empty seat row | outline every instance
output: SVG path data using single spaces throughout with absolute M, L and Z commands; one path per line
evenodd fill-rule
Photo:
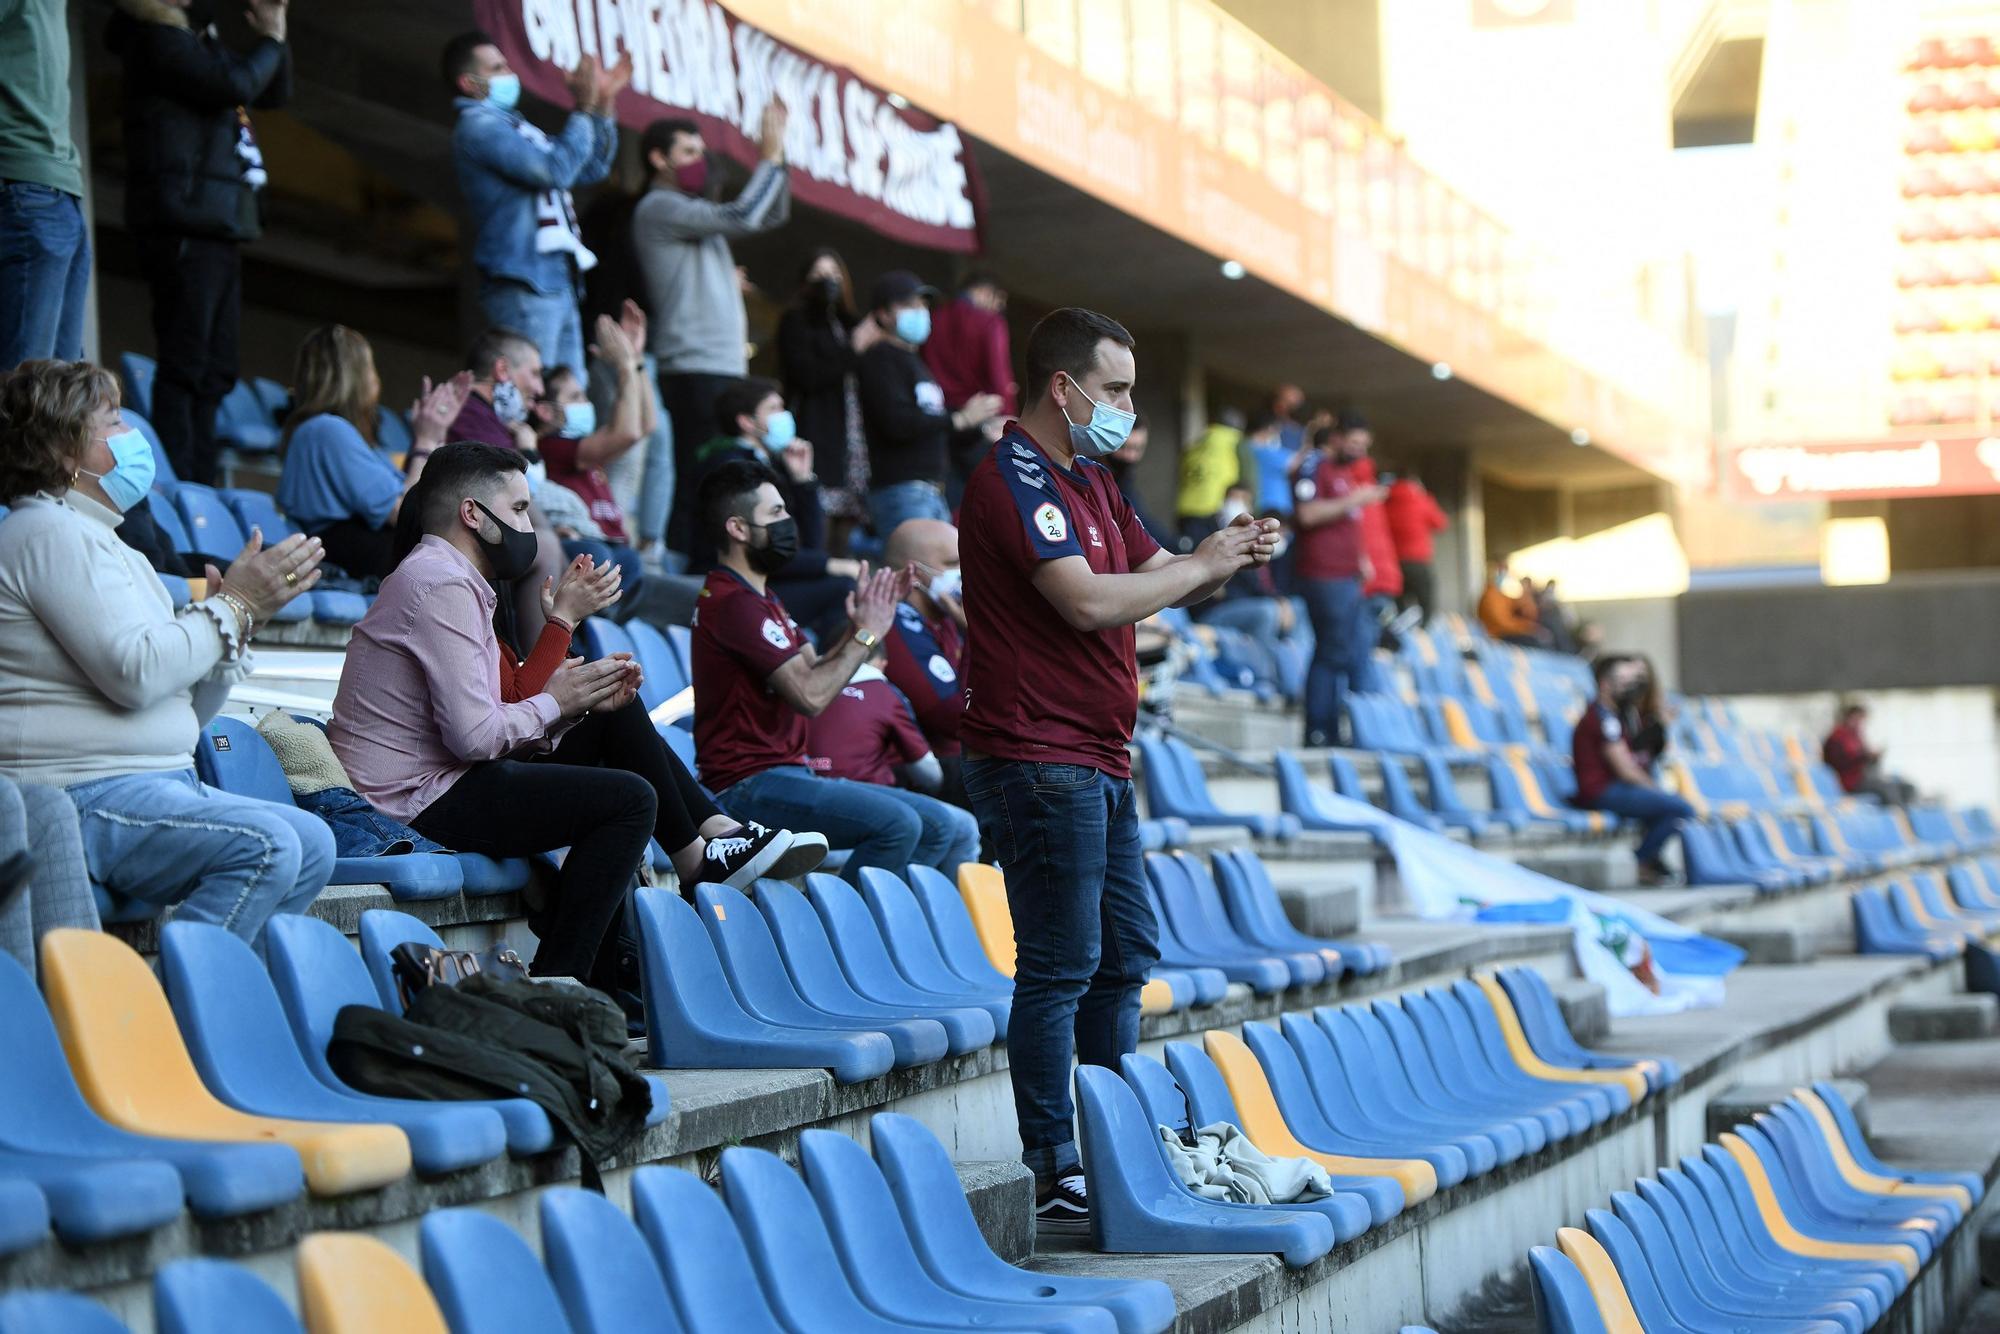
M 1389 1000 L 1283 1017 L 1278 1025 L 1246 1023 L 1243 1037 L 1212 1029 L 1200 1044 L 1168 1042 L 1164 1065 L 1142 1054 L 1127 1055 L 1118 1071 L 1085 1066 L 1076 1071 L 1080 1147 L 1091 1185 L 1093 1239 L 1108 1251 L 1274 1253 L 1299 1266 L 1436 1193 L 1603 1123 L 1679 1077 L 1671 1061 L 1626 1061 L 1585 1051 L 1574 1042 L 1544 981 L 1528 969 Z M 1198 1196 L 1172 1173 L 1166 1137 L 1221 1125 L 1234 1126 L 1265 1155 L 1314 1161 L 1330 1175 L 1332 1195 L 1304 1203 L 1258 1205 L 1220 1202 Z
M 1386 969 L 1392 958 L 1381 947 L 1366 943 L 1316 939 L 1295 929 L 1285 916 L 1262 860 L 1247 850 L 1215 853 L 1213 868 L 1187 852 L 1145 854 L 1146 875 L 1157 921 L 1161 965 L 1167 969 L 1219 971 L 1228 981 L 1244 983 L 1259 994 L 1274 994 L 1291 987 L 1311 986 L 1352 973 L 1369 975 Z
M 1612 1208 L 1589 1210 L 1586 1229 L 1563 1228 L 1556 1248 L 1535 1247 L 1529 1264 L 1539 1325 L 1548 1334 L 1587 1334 L 1615 1330 L 1825 1331 L 1829 1334 L 1859 1334 L 1877 1323 L 1981 1198 L 1984 1182 L 1975 1174 L 1901 1172 L 1875 1159 L 1838 1092 L 1818 1083 L 1612 1198 Z
M 1850 904 L 1858 952 L 1880 954 L 1919 954 L 1938 960 L 1958 957 L 1969 943 L 1982 942 L 2000 930 L 2000 867 L 1988 858 L 1953 865 L 1944 875 L 1928 870 L 1914 872 L 1879 885 L 1864 886 L 1853 893 Z
M 471 1208 L 426 1215 L 419 1232 L 422 1275 L 373 1238 L 326 1233 L 305 1238 L 298 1252 L 300 1304 L 306 1334 L 646 1334 L 837 1329 L 869 1334 L 917 1329 L 980 1328 L 1075 1334 L 1158 1334 L 1175 1319 L 1174 1296 L 1161 1282 L 1041 1274 L 1007 1263 L 986 1245 L 945 1148 L 918 1121 L 885 1112 L 871 1119 L 873 1154 L 851 1138 L 821 1129 L 801 1134 L 799 1172 L 768 1152 L 738 1147 L 722 1153 L 720 1195 L 692 1173 L 664 1167 L 642 1167 L 631 1177 L 632 1218 L 598 1194 L 572 1188 L 545 1190 L 538 1202 L 542 1255 L 499 1219 Z M 189 1261 L 164 1268 L 154 1282 L 156 1323 L 166 1334 L 227 1329 L 245 1334 L 298 1334 L 302 1327 L 268 1286 L 244 1269 L 213 1261 Z M 87 1334 L 124 1328 L 93 1303 L 67 1294 L 27 1293 L 0 1299 L 0 1334 Z

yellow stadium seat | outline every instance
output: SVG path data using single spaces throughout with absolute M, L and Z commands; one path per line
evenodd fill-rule
M 1868 1171 L 1855 1161 L 1830 1111 L 1812 1088 L 1802 1087 L 1795 1090 L 1795 1096 L 1810 1114 L 1843 1178 L 1852 1188 L 1879 1195 L 1950 1199 L 1957 1202 L 1961 1209 L 1969 1213 L 1973 1203 L 1970 1192 L 1962 1186 L 1945 1183 L 1917 1183 L 1900 1181 Z
M 1447 696 L 1439 699 L 1439 706 L 1452 745 L 1472 751 L 1485 751 L 1485 744 L 1476 734 L 1462 705 L 1455 699 Z
M 1240 1127 L 1255 1147 L 1273 1156 L 1310 1158 L 1335 1174 L 1392 1178 L 1403 1188 L 1407 1206 L 1413 1206 L 1437 1193 L 1436 1169 L 1422 1160 L 1354 1157 L 1315 1151 L 1298 1142 L 1284 1119 L 1259 1062 L 1242 1039 L 1224 1030 L 1209 1030 L 1205 1036 L 1205 1051 L 1221 1072 L 1243 1123 Z
M 1615 1264 L 1593 1236 L 1579 1228 L 1563 1228 L 1558 1231 L 1558 1248 L 1580 1271 L 1594 1298 L 1607 1334 L 1649 1334 L 1639 1321 Z
M 384 1242 L 358 1233 L 316 1233 L 303 1238 L 296 1252 L 300 1311 L 307 1334 L 448 1334 L 447 1325 L 433 1295 L 416 1270 Z
M 310 1191 L 318 1195 L 338 1195 L 379 1187 L 407 1176 L 412 1168 L 409 1144 L 402 1130 L 391 1125 L 312 1122 L 251 1115 L 223 1105 L 204 1087 L 182 1040 L 159 982 L 138 953 L 117 938 L 91 930 L 65 929 L 48 932 L 40 943 L 41 975 L 50 1010 L 77 1082 L 88 1101 L 108 1120 L 136 1133 L 170 1138 L 231 1142 L 280 1142 L 299 1152 Z
M 1625 1069 L 1576 1069 L 1551 1065 L 1541 1059 L 1529 1043 L 1510 999 L 1493 975 L 1483 974 L 1472 978 L 1493 1007 L 1511 1057 L 1530 1077 L 1557 1082 L 1584 1084 L 1623 1084 L 1635 1105 L 1645 1098 L 1648 1085 L 1645 1075 L 1638 1065 Z
M 994 968 L 1010 978 L 1014 975 L 1016 958 L 1011 912 L 1006 896 L 1003 872 L 991 865 L 967 862 L 960 865 L 959 889 L 983 949 Z M 1167 1014 L 1175 1009 L 1172 989 L 1166 982 L 1155 980 L 1144 984 L 1141 993 L 1141 1014 Z
M 1683 761 L 1675 760 L 1668 768 L 1680 796 L 1689 803 L 1694 810 L 1698 819 L 1707 820 L 1711 813 L 1709 803 L 1696 782 L 1690 769 Z
M 1479 663 L 1468 661 L 1463 667 L 1475 699 L 1490 709 L 1498 709 L 1498 700 L 1485 672 Z
M 1885 1261 L 1898 1264 L 1911 1279 L 1917 1275 L 1920 1261 L 1914 1245 L 1830 1242 L 1801 1233 L 1789 1221 L 1777 1203 L 1773 1189 L 1760 1159 L 1740 1136 L 1727 1132 L 1719 1137 L 1719 1143 L 1736 1161 L 1747 1179 L 1760 1215 L 1768 1230 L 1781 1247 L 1796 1254 L 1823 1259 Z
M 1568 813 L 1549 800 L 1529 760 L 1527 748 L 1517 745 L 1507 747 L 1504 752 L 1505 761 L 1514 775 L 1525 802 L 1531 813 L 1540 818 L 1566 821 Z M 1589 816 L 1589 828 L 1594 832 L 1602 832 L 1611 827 L 1610 818 L 1604 812 L 1583 812 Z

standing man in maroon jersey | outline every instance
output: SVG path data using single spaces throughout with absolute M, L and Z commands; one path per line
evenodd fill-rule
M 1093 311 L 1064 307 L 1046 316 L 1030 334 L 1025 352 L 1024 409 L 969 478 L 960 523 L 967 625 L 964 782 L 983 835 L 1003 867 L 1016 937 L 1015 1001 L 1007 1039 L 1024 1162 L 1037 1174 L 1037 1229 L 1053 1233 L 1086 1231 L 1088 1206 L 1072 1125 L 1071 1060 L 1111 1067 L 1137 1046 L 1140 988 L 1158 956 L 1157 927 L 1147 895 L 1128 751 L 1138 703 L 1133 624 L 1166 608 L 1210 598 L 1236 572 L 1271 560 L 1279 524 L 1243 516 L 1184 555 L 1169 554 L 1145 531 L 1099 457 L 1120 448 L 1133 425 L 1134 339 L 1119 323 Z

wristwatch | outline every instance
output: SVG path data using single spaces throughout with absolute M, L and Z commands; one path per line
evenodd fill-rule
M 866 649 L 872 651 L 880 642 L 880 637 L 872 631 L 864 628 L 860 628 L 855 631 L 854 639 Z

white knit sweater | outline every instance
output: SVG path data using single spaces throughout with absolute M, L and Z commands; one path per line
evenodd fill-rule
M 0 772 L 17 780 L 59 786 L 133 773 L 189 769 L 200 728 L 220 711 L 232 684 L 248 672 L 249 658 L 237 640 L 234 614 L 213 600 L 174 612 L 168 593 L 145 559 L 117 537 L 122 514 L 71 491 L 20 498 L 0 526 Z

